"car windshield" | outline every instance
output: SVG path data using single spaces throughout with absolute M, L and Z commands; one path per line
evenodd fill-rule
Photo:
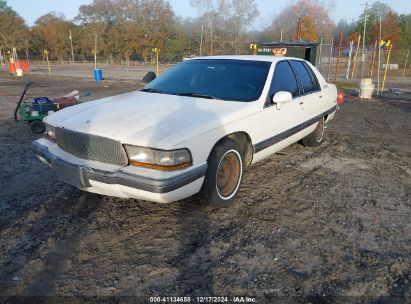
M 271 62 L 259 61 L 223 59 L 195 59 L 185 61 L 170 69 L 144 87 L 142 91 L 149 92 L 198 97 L 201 98 L 229 100 L 245 102 L 257 100 L 261 94 L 267 77 Z

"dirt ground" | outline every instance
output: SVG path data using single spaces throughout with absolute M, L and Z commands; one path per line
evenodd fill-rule
M 326 142 L 318 148 L 306 148 L 297 143 L 275 155 L 247 169 L 238 198 L 233 206 L 219 210 L 203 206 L 197 198 L 190 198 L 181 202 L 165 205 L 135 200 L 127 200 L 85 193 L 56 180 L 49 168 L 36 160 L 30 149 L 30 143 L 38 137 L 30 133 L 26 122 L 15 123 L 12 114 L 24 82 L 1 74 L 0 83 L 0 302 L 35 301 L 24 296 L 48 296 L 48 301 L 71 302 L 80 300 L 149 303 L 151 296 L 189 296 L 192 303 L 200 303 L 202 299 L 195 296 L 224 296 L 232 303 L 234 296 L 254 297 L 258 303 L 411 303 L 411 103 L 404 100 L 378 102 L 374 101 L 347 100 L 326 130 Z M 33 78 L 36 82 L 28 95 L 51 96 L 77 89 L 81 92 L 92 92 L 91 99 L 131 91 L 140 85 L 136 82 L 124 80 L 96 82 L 87 80 L 64 78 L 52 80 L 37 76 Z

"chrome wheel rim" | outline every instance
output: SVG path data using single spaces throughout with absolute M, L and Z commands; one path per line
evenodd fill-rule
M 322 118 L 319 122 L 315 130 L 315 137 L 317 142 L 321 142 L 322 138 L 323 138 L 324 130 L 324 118 Z
M 221 159 L 218 166 L 216 174 L 216 187 L 219 195 L 224 199 L 229 199 L 234 196 L 238 188 L 241 179 L 242 171 L 242 165 L 241 158 L 237 151 L 231 150 L 225 153 Z

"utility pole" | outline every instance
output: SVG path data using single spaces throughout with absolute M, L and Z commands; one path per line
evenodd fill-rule
M 26 60 L 28 64 L 29 73 L 31 74 L 31 70 L 29 58 L 28 51 L 28 40 L 26 37 L 25 41 L 26 39 Z
M 284 41 L 283 40 L 283 31 L 281 28 L 280 35 L 280 42 Z
M 74 62 L 74 54 L 73 50 L 72 35 L 71 30 L 69 30 L 69 36 L 71 48 L 71 60 L 73 64 Z
M 365 35 L 366 31 L 367 15 L 368 2 L 365 3 L 364 20 L 363 34 L 362 53 L 362 71 L 361 76 L 363 77 L 364 70 L 365 64 Z
M 204 25 L 202 25 L 201 28 L 200 44 L 200 48 L 199 53 L 200 51 L 200 56 L 202 56 L 202 52 L 203 36 L 203 31 Z
M 403 73 L 403 77 L 405 77 L 406 67 L 407 67 L 408 59 L 410 51 L 409 49 L 408 49 L 405 62 L 404 67 Z
M 97 32 L 95 35 L 95 41 L 94 56 L 94 60 L 95 62 L 94 69 L 97 69 Z

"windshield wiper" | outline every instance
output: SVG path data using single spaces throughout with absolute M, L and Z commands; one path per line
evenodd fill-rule
M 164 94 L 169 94 L 181 96 L 195 97 L 209 99 L 216 99 L 216 97 L 211 95 L 202 94 L 193 92 L 174 93 L 167 93 L 163 91 L 157 89 L 149 88 L 143 88 L 138 91 L 146 92 Z
M 191 92 L 186 92 L 182 93 L 175 93 L 175 95 L 182 96 L 196 97 L 200 98 L 211 99 L 216 99 L 216 97 L 210 95 L 202 94 Z
M 161 94 L 164 93 L 163 91 L 151 88 L 143 88 L 138 91 L 140 91 L 144 92 L 157 93 Z

